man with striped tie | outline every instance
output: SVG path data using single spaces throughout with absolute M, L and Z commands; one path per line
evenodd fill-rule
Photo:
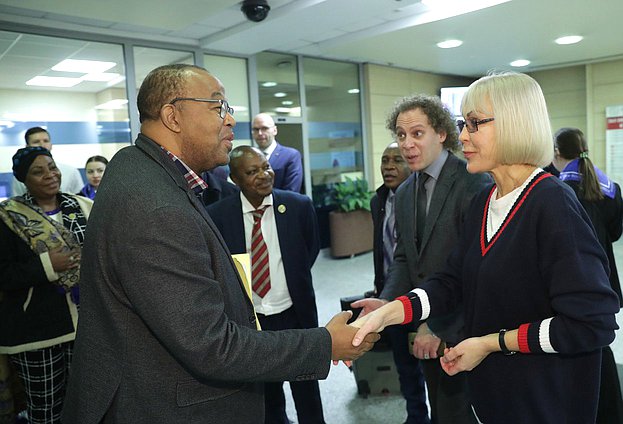
M 281 330 L 318 327 L 318 321 L 314 290 L 312 284 L 311 268 L 319 252 L 319 239 L 316 215 L 311 201 L 308 197 L 289 191 L 273 189 L 274 173 L 264 154 L 257 148 L 249 146 L 239 146 L 230 154 L 230 175 L 232 180 L 241 190 L 240 195 L 229 197 L 210 206 L 208 211 L 220 231 L 232 254 L 247 253 L 251 254 L 253 301 L 260 323 L 263 330 Z M 318 383 L 310 380 L 290 382 L 299 422 L 312 424 L 324 423 L 323 413 Z M 265 383 L 265 424 L 288 424 L 282 383 Z

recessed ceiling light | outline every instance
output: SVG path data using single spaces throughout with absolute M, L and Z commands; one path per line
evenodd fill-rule
M 355 88 L 351 89 L 349 89 L 348 92 L 350 94 L 357 94 L 361 91 L 359 89 Z
M 60 62 L 51 69 L 57 71 L 71 72 L 82 73 L 102 73 L 117 65 L 115 62 L 107 62 L 87 60 L 81 60 L 67 59 Z
M 261 84 L 264 87 L 273 87 L 277 85 L 277 82 L 271 81 L 267 81 Z
M 57 77 L 41 76 L 37 76 L 26 82 L 26 85 L 33 86 L 56 87 L 62 87 L 66 88 L 74 86 L 81 82 L 80 78 Z
M 560 45 L 564 45 L 573 44 L 580 42 L 583 38 L 582 36 L 577 35 L 574 35 L 570 36 L 564 36 L 556 39 L 555 42 L 556 43 Z
M 278 93 L 274 93 L 274 97 L 286 97 L 287 95 L 286 93 L 282 92 L 276 92 Z
M 518 59 L 520 60 L 516 60 L 510 63 L 511 66 L 516 67 L 521 67 L 528 66 L 531 62 L 528 60 L 522 59 Z
M 444 49 L 453 48 L 461 46 L 463 43 L 463 41 L 454 39 L 450 40 L 448 40 L 437 43 L 437 46 Z
M 288 106 L 293 105 L 294 102 L 290 100 L 285 100 L 281 102 L 283 104 L 281 105 Z

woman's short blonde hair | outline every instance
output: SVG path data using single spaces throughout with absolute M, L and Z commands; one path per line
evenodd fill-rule
M 543 167 L 551 163 L 553 156 L 553 146 L 551 128 L 545 100 L 541 89 L 537 82 L 529 76 L 524 74 L 511 72 L 491 73 L 472 83 L 463 98 L 461 107 L 463 116 L 467 117 L 469 113 L 479 113 L 495 118 L 496 138 L 496 149 L 497 159 L 500 164 L 527 164 Z

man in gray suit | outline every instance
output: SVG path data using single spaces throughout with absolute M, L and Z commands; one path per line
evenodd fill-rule
M 474 195 L 482 190 L 492 180 L 485 174 L 468 174 L 465 161 L 456 157 L 451 151 L 458 149 L 458 133 L 455 121 L 437 97 L 417 95 L 404 98 L 397 102 L 387 121 L 387 128 L 394 134 L 403 156 L 414 173 L 396 191 L 396 219 L 397 245 L 380 299 L 366 299 L 353 303 L 353 307 L 364 307 L 364 314 L 413 289 L 433 273 L 442 269 L 450 252 L 457 242 L 463 219 Z M 418 326 L 412 353 L 421 360 L 428 389 L 432 422 L 436 424 L 458 424 L 475 422 L 466 393 L 466 376 L 449 377 L 440 367 L 438 353 L 446 343 L 453 345 L 460 341 L 463 321 L 457 310 L 454 315 L 429 321 Z M 398 326 L 403 338 L 407 338 L 410 329 Z M 407 368 L 397 361 L 397 372 Z M 406 341 L 400 345 L 407 347 Z
M 82 300 L 72 370 L 64 407 L 63 422 L 67 424 L 122 423 L 264 423 L 262 382 L 271 381 L 323 379 L 327 376 L 331 360 L 355 358 L 371 347 L 378 335 L 371 338 L 362 351 L 350 348 L 356 329 L 345 324 L 350 314 L 336 316 L 323 328 L 281 331 L 257 331 L 253 306 L 224 241 L 199 200 L 205 184 L 198 175 L 204 171 L 226 163 L 232 146 L 234 119 L 221 82 L 204 69 L 190 65 L 169 65 L 153 70 L 145 79 L 137 96 L 142 130 L 135 144 L 117 153 L 107 167 L 107 174 L 98 191 L 98 203 L 92 213 L 82 257 L 81 278 Z

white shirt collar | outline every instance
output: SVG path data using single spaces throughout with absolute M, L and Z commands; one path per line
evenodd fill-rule
M 240 195 L 242 206 L 242 213 L 250 213 L 258 209 L 254 207 L 247 199 L 244 195 L 242 191 L 240 191 Z M 267 205 L 272 206 L 273 204 L 273 198 L 272 194 L 265 197 L 260 207 Z
M 277 143 L 276 140 L 273 140 L 273 141 L 270 146 L 268 146 L 264 151 L 263 149 L 264 154 L 268 157 L 270 157 L 276 148 L 277 147 Z

